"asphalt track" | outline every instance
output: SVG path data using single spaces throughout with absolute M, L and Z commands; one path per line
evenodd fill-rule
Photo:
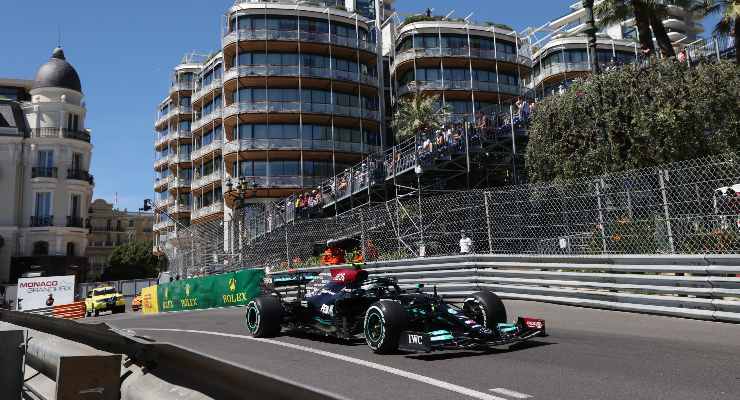
M 522 345 L 485 352 L 459 351 L 424 354 L 402 353 L 382 356 L 371 353 L 363 342 L 349 345 L 318 337 L 282 336 L 272 340 L 257 340 L 248 337 L 242 323 L 243 309 L 237 308 L 150 315 L 132 313 L 109 315 L 87 319 L 83 322 L 106 322 L 116 328 L 133 330 L 139 335 L 184 346 L 234 362 L 327 390 L 351 399 L 482 399 L 486 400 L 553 399 L 683 399 L 692 400 L 740 398 L 740 325 L 655 316 L 519 301 L 506 301 L 510 319 L 516 314 L 546 318 L 549 336 Z

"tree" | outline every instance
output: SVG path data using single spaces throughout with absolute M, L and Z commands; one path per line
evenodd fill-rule
M 400 98 L 392 123 L 392 126 L 395 132 L 397 142 L 409 137 L 413 137 L 418 134 L 431 131 L 435 129 L 441 129 L 444 125 L 445 115 L 445 110 L 438 106 L 439 96 L 435 96 L 422 94 L 417 91 L 411 98 Z
M 102 280 L 117 280 L 134 279 L 155 277 L 163 266 L 157 256 L 152 253 L 152 242 L 148 241 L 136 241 L 120 245 L 114 248 L 109 258 L 109 266 L 104 272 L 102 276 Z
M 700 64 L 693 68 L 670 59 L 646 68 L 634 65 L 577 80 L 564 94 L 552 96 L 537 104 L 536 112 L 532 116 L 526 162 L 530 182 L 562 180 L 645 167 L 719 153 L 740 150 L 740 67 L 730 62 Z
M 727 37 L 734 34 L 734 41 L 736 49 L 740 40 L 740 1 L 736 0 L 704 0 L 700 10 L 706 15 L 719 15 L 720 19 L 714 28 L 714 33 L 721 37 Z M 736 51 L 736 63 L 740 64 L 740 52 Z
M 634 17 L 636 26 L 638 30 L 638 39 L 642 50 L 648 49 L 654 52 L 653 35 L 658 45 L 662 55 L 666 57 L 674 57 L 675 53 L 672 43 L 662 22 L 667 15 L 667 6 L 665 2 L 654 0 L 606 0 L 596 5 L 594 9 L 599 25 L 603 27 L 619 23 L 630 17 Z M 672 3 L 681 3 L 681 0 L 673 0 Z

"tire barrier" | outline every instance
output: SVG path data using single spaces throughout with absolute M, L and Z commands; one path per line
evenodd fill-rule
M 605 309 L 729 322 L 740 322 L 740 255 L 697 255 L 677 256 L 648 255 L 544 256 L 522 255 L 474 255 L 423 258 L 367 263 L 365 267 L 371 274 L 395 277 L 403 288 L 414 288 L 419 283 L 424 284 L 424 291 L 436 291 L 444 297 L 453 300 L 461 300 L 477 290 L 492 290 L 502 298 L 535 301 Z M 316 267 L 304 270 L 323 272 L 327 268 Z M 286 295 L 292 295 L 292 288 L 284 288 Z
M 25 311 L 29 313 L 67 319 L 80 319 L 85 317 L 85 302 L 83 301 L 62 305 L 60 305 Z

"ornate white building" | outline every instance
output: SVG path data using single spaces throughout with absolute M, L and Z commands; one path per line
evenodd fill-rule
M 85 224 L 93 190 L 93 178 L 89 173 L 91 157 L 90 131 L 85 128 L 86 111 L 79 75 L 67 61 L 61 48 L 55 48 L 48 62 L 40 67 L 34 81 L 0 79 L 0 189 L 0 282 L 14 281 L 25 272 L 36 271 L 48 274 L 77 274 L 79 279 L 84 279 L 87 269 L 86 248 L 88 244 L 88 230 Z

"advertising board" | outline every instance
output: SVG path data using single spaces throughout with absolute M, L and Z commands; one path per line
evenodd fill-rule
M 16 310 L 21 311 L 25 311 L 73 303 L 75 290 L 75 275 L 68 275 L 66 276 L 40 277 L 28 278 L 19 278 L 18 281 L 16 299 Z
M 156 296 L 160 312 L 179 311 L 245 305 L 252 299 L 261 293 L 261 284 L 264 277 L 264 270 L 260 269 L 246 270 L 202 277 L 180 280 L 158 285 Z

